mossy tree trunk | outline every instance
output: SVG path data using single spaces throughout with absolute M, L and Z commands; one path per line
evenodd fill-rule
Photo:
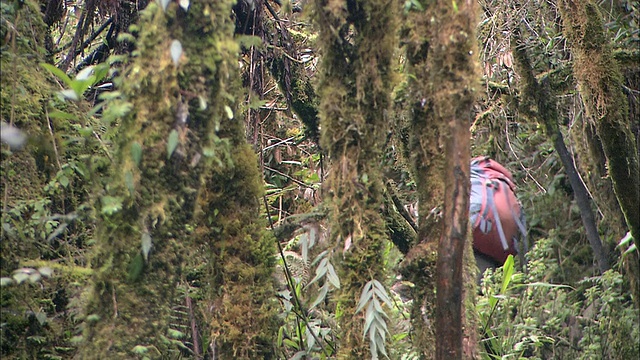
M 101 198 L 101 218 L 91 262 L 95 274 L 86 295 L 84 341 L 77 356 L 84 359 L 131 358 L 140 353 L 153 358 L 177 356 L 185 331 L 178 327 L 172 307 L 190 297 L 197 305 L 189 311 L 207 320 L 198 332 L 193 326 L 187 335 L 194 345 L 189 351 L 197 358 L 209 352 L 219 358 L 272 358 L 274 326 L 271 276 L 274 249 L 270 238 L 263 235 L 264 223 L 259 218 L 259 198 L 262 188 L 255 155 L 245 141 L 243 125 L 237 106 L 241 99 L 237 58 L 239 47 L 233 38 L 234 26 L 230 16 L 233 1 L 192 2 L 186 11 L 171 2 L 165 11 L 153 2 L 141 14 L 135 57 L 119 79 L 119 84 L 131 106 L 131 111 L 121 119 L 113 174 Z M 176 40 L 180 42 L 183 51 L 176 52 Z
M 512 44 L 514 57 L 518 72 L 521 77 L 522 94 L 534 104 L 525 103 L 525 105 L 535 105 L 536 109 L 535 116 L 540 123 L 544 124 L 545 130 L 551 140 L 564 168 L 573 191 L 575 200 L 578 205 L 583 225 L 601 274 L 610 268 L 607 253 L 604 249 L 599 235 L 588 190 L 580 178 L 570 153 L 566 146 L 559 124 L 559 118 L 555 97 L 548 85 L 539 83 L 534 75 L 532 66 L 519 30 L 514 28 Z M 531 113 L 533 109 L 528 109 L 523 105 L 523 113 Z
M 633 120 L 629 118 L 627 99 L 623 92 L 622 76 L 613 55 L 610 43 L 606 36 L 600 12 L 596 4 L 585 0 L 564 0 L 558 4 L 562 14 L 565 32 L 574 57 L 574 75 L 578 82 L 580 92 L 584 100 L 589 115 L 595 123 L 596 135 L 601 142 L 607 162 L 608 174 L 611 178 L 614 190 L 631 234 L 637 241 L 640 237 L 640 179 L 638 163 L 638 150 L 635 138 L 631 130 Z
M 331 163 L 326 192 L 330 210 L 331 239 L 334 243 L 341 284 L 336 300 L 341 313 L 339 318 L 340 344 L 338 359 L 362 359 L 370 357 L 370 342 L 363 339 L 363 329 L 365 324 L 364 311 L 356 313 L 357 302 L 367 281 L 384 279 L 382 252 L 387 239 L 383 220 L 380 214 L 383 190 L 380 169 L 381 157 L 386 128 L 386 111 L 390 103 L 390 94 L 393 83 L 392 57 L 395 47 L 396 3 L 386 0 L 364 1 L 330 1 L 320 0 L 315 3 L 315 19 L 319 27 L 319 44 L 322 50 L 321 81 L 319 87 L 321 128 L 321 143 L 328 153 Z
M 474 313 L 475 275 L 476 270 L 467 228 L 468 217 L 469 165 L 469 128 L 477 83 L 475 31 L 477 17 L 475 3 L 434 2 L 423 11 L 409 12 L 402 35 L 407 45 L 407 69 L 409 81 L 408 100 L 410 104 L 408 131 L 410 135 L 409 151 L 420 204 L 419 213 L 418 245 L 411 249 L 403 265 L 403 274 L 415 284 L 412 320 L 416 333 L 416 347 L 420 348 L 424 358 L 474 358 L 476 354 L 476 322 Z M 436 299 L 436 274 L 440 274 L 438 285 L 438 299 Z
M 407 74 L 408 90 L 406 97 L 406 125 L 409 140 L 405 156 L 409 159 L 411 172 L 416 184 L 419 204 L 417 244 L 410 249 L 403 262 L 401 271 L 403 276 L 414 284 L 412 296 L 414 300 L 411 315 L 412 324 L 415 331 L 414 346 L 421 351 L 423 358 L 433 358 L 435 353 L 435 304 L 437 241 L 442 233 L 442 218 L 440 214 L 442 202 L 444 198 L 444 187 L 441 176 L 445 162 L 443 148 L 441 141 L 442 125 L 435 122 L 433 106 L 432 88 L 429 84 L 429 76 L 431 69 L 428 55 L 430 51 L 431 42 L 430 15 L 423 11 L 411 11 L 403 22 L 402 39 L 406 44 L 406 54 L 407 60 L 405 70 Z
M 431 15 L 435 20 L 432 29 L 437 29 L 432 39 L 430 84 L 434 103 L 435 121 L 443 132 L 445 163 L 443 179 L 445 185 L 444 196 L 444 230 L 439 241 L 437 267 L 436 335 L 436 359 L 461 359 L 463 355 L 463 336 L 475 340 L 473 322 L 465 324 L 463 300 L 464 295 L 474 297 L 474 292 L 465 292 L 464 278 L 467 284 L 473 284 L 473 277 L 463 277 L 465 243 L 468 243 L 469 199 L 470 126 L 478 83 L 477 60 L 477 50 L 475 28 L 477 23 L 476 2 L 472 1 L 453 3 L 444 1 L 430 6 Z M 475 352 L 473 344 L 467 351 L 467 357 Z M 465 327 L 468 332 L 463 334 Z M 467 254 L 470 248 L 466 246 Z M 472 285 L 468 289 L 473 290 Z
M 638 146 L 632 130 L 638 124 L 630 117 L 627 98 L 623 92 L 623 78 L 617 63 L 614 58 L 610 42 L 606 37 L 601 14 L 596 4 L 586 0 L 564 0 L 557 5 L 561 11 L 567 39 L 574 58 L 573 71 L 589 117 L 595 122 L 595 137 L 586 136 L 591 148 L 602 148 L 606 159 L 607 172 L 599 175 L 610 177 L 617 200 L 629 230 L 636 243 L 640 238 L 640 180 Z M 636 308 L 640 302 L 640 288 L 638 252 L 630 253 L 625 264 L 629 275 Z
M 47 47 L 50 43 L 49 26 L 56 21 L 50 13 L 43 16 L 40 2 L 29 1 L 3 1 L 1 9 L 2 26 L 0 32 L 0 113 L 2 122 L 18 128 L 27 137 L 21 149 L 11 149 L 2 141 L 0 166 L 0 206 L 2 210 L 2 225 L 0 229 L 0 277 L 11 277 L 13 271 L 24 267 L 31 268 L 49 267 L 56 269 L 51 279 L 41 279 L 37 284 L 13 282 L 0 288 L 2 327 L 0 334 L 0 358 L 36 358 L 66 356 L 74 349 L 69 332 L 61 330 L 74 329 L 74 318 L 65 315 L 74 313 L 73 306 L 66 306 L 87 275 L 78 264 L 82 262 L 76 249 L 87 247 L 94 222 L 88 208 L 93 179 L 98 178 L 104 168 L 100 164 L 104 157 L 93 134 L 81 134 L 93 121 L 86 116 L 87 104 L 81 101 L 71 103 L 60 100 L 55 93 L 62 89 L 52 74 L 39 64 L 48 60 Z M 54 116 L 54 112 L 64 114 L 64 118 Z

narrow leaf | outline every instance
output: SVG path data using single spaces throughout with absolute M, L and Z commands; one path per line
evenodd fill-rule
M 513 255 L 509 255 L 505 262 L 503 266 L 503 276 L 502 283 L 501 294 L 504 294 L 511 280 L 512 275 L 514 271 L 514 260 Z
M 225 111 L 228 119 L 230 120 L 234 118 L 234 115 L 232 110 L 229 106 L 225 105 L 224 108 Z
M 167 8 L 170 1 L 171 0 L 158 0 L 158 2 L 161 6 L 164 12 Z
M 41 63 L 40 65 L 44 68 L 51 72 L 53 75 L 57 77 L 64 82 L 67 86 L 71 86 L 72 81 L 70 77 L 63 71 L 55 66 L 47 63 Z
M 152 245 L 152 239 L 149 233 L 145 231 L 142 235 L 141 242 L 141 246 L 143 255 L 145 262 L 148 261 L 148 255 L 151 249 Z
M 314 278 L 309 282 L 307 286 L 308 286 L 315 282 L 324 277 L 327 272 L 327 267 L 328 259 L 324 258 L 320 263 L 316 269 L 316 274 Z
M 176 67 L 178 64 L 183 52 L 182 43 L 178 40 L 174 39 L 171 44 L 170 49 L 171 57 L 174 64 Z
M 370 280 L 363 288 L 356 312 L 357 313 L 367 304 L 373 295 L 372 286 L 372 284 Z
M 55 231 L 50 234 L 47 239 L 47 242 L 51 243 L 53 240 L 64 232 L 68 226 L 68 224 L 66 223 L 63 223 L 59 224 Z
M 53 272 L 53 270 L 49 267 L 42 267 L 38 269 L 38 272 L 43 276 L 48 278 L 52 276 Z
M 77 79 L 75 80 L 86 80 L 93 74 L 94 70 L 94 66 L 89 66 L 87 67 L 86 67 L 79 72 L 77 74 L 75 78 Z
M 327 266 L 328 270 L 327 278 L 330 283 L 336 288 L 339 289 L 340 287 L 340 281 L 338 276 L 332 264 L 328 262 Z
M 79 97 L 75 91 L 71 89 L 66 89 L 61 91 L 60 92 L 64 99 L 74 100 L 75 101 L 79 100 Z
M 22 272 L 18 272 L 14 274 L 13 275 L 13 279 L 19 284 L 23 282 L 28 279 L 30 275 L 27 273 Z
M 328 284 L 325 283 L 322 288 L 321 288 L 317 297 L 310 306 L 310 310 L 314 308 L 323 301 L 328 293 L 329 287 L 328 289 Z
M 167 154 L 167 159 L 170 159 L 173 153 L 177 147 L 179 138 L 179 134 L 178 134 L 177 130 L 174 129 L 170 132 L 167 144 L 167 150 L 168 156 Z
M 140 143 L 136 142 L 134 142 L 131 146 L 131 152 L 132 160 L 134 161 L 135 165 L 139 167 L 141 159 L 142 153 L 142 148 Z

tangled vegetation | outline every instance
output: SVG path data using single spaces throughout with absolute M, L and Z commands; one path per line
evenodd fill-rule
M 638 247 L 638 142 L 640 131 L 639 5 L 633 1 L 478 2 L 322 0 L 120 1 L 9 0 L 1 2 L 0 57 L 1 144 L 0 311 L 0 357 L 22 359 L 188 358 L 289 359 L 442 359 L 444 327 L 457 358 L 631 359 L 640 357 L 640 267 Z M 478 286 L 468 233 L 463 258 L 436 244 L 455 232 L 448 221 L 458 214 L 446 200 L 462 194 L 464 168 L 470 155 L 490 155 L 513 171 L 533 243 L 525 265 L 510 257 L 503 267 L 488 271 Z M 442 320 L 456 313 L 438 303 L 438 293 L 460 309 L 461 328 Z M 464 287 L 446 288 L 449 271 L 460 261 Z M 452 145 L 453 134 L 465 139 Z

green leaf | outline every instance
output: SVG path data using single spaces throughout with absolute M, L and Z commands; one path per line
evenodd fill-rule
M 357 313 L 369 302 L 372 297 L 373 297 L 374 293 L 372 290 L 372 285 L 373 287 L 372 281 L 368 281 L 363 288 L 356 312 Z
M 49 278 L 53 275 L 53 270 L 49 267 L 40 267 L 38 270 L 39 273 L 43 276 Z
M 277 339 L 276 343 L 277 347 L 281 347 L 283 343 L 284 331 L 284 326 L 280 326 L 279 330 L 278 331 Z
M 129 192 L 130 196 L 134 196 L 133 195 L 135 191 L 135 187 L 133 174 L 131 171 L 127 171 L 126 173 L 125 171 L 125 180 L 124 178 L 125 184 Z
M 102 80 L 108 75 L 110 68 L 111 67 L 107 64 L 105 63 L 101 63 L 95 66 L 94 67 L 94 83 L 91 85 L 94 85 L 98 82 Z
M 633 241 L 633 237 L 632 237 L 630 232 L 627 232 L 625 236 L 621 239 L 617 246 L 620 247 L 626 245 L 632 241 Z
M 248 35 L 241 35 L 236 37 L 236 41 L 237 41 L 239 45 L 243 46 L 246 48 L 248 48 L 252 46 L 256 46 L 257 47 L 262 45 L 263 43 L 261 37 Z
M 316 298 L 310 306 L 310 310 L 314 308 L 323 301 L 324 301 L 328 293 L 329 288 L 328 283 L 325 283 L 319 291 L 317 298 Z
M 90 137 L 92 136 L 94 132 L 93 127 L 89 126 L 85 127 L 83 127 L 78 129 L 78 132 L 81 136 L 86 137 Z M 85 175 L 83 174 L 82 174 L 83 176 Z
M 103 113 L 103 121 L 108 124 L 114 120 L 122 117 L 129 113 L 134 106 L 129 102 L 123 101 L 114 101 L 107 106 Z
M 131 145 L 131 153 L 132 159 L 137 167 L 139 167 L 141 161 L 142 151 L 141 143 L 135 142 Z
M 117 37 L 117 41 L 120 42 L 125 42 L 125 41 L 133 43 L 137 40 L 136 39 L 132 34 L 128 33 L 119 33 Z M 167 2 L 170 0 L 166 0 Z
M 78 117 L 76 115 L 69 113 L 57 110 L 55 110 L 49 113 L 49 115 L 50 118 L 62 119 L 69 120 L 74 120 Z
M 168 336 L 175 339 L 181 339 L 185 337 L 185 334 L 182 332 L 181 331 L 169 328 L 168 331 Z
M 55 76 L 57 77 L 64 82 L 67 86 L 71 86 L 72 82 L 71 78 L 63 71 L 55 66 L 47 63 L 40 63 L 40 67 L 41 66 L 49 71 Z
M 47 318 L 46 314 L 43 312 L 37 312 L 36 311 L 35 316 L 41 326 L 44 326 L 47 322 L 48 319 Z
M 113 90 L 115 91 L 108 91 L 100 93 L 100 94 L 98 97 L 98 99 L 106 101 L 120 98 L 122 95 L 123 94 L 119 91 Z
M 86 67 L 79 72 L 77 74 L 75 77 L 76 80 L 86 80 L 90 78 L 94 71 L 94 66 L 90 66 Z
M 111 215 L 117 212 L 122 209 L 122 199 L 118 197 L 107 196 L 103 196 L 101 199 L 102 206 L 101 213 L 107 215 Z
M 68 226 L 68 224 L 66 223 L 60 223 L 56 228 L 47 238 L 47 242 L 50 243 L 57 237 L 62 234 L 63 234 L 66 229 Z
M 177 131 L 177 130 L 174 129 L 170 132 L 167 144 L 167 159 L 170 159 L 173 153 L 177 147 L 179 139 L 179 135 Z
M 145 262 L 148 261 L 148 255 L 151 249 L 152 245 L 152 239 L 149 233 L 147 232 L 142 233 L 141 244 L 142 252 Z
M 144 260 L 141 254 L 138 254 L 133 258 L 128 267 L 128 280 L 131 281 L 135 281 L 139 279 L 142 273 L 144 266 Z
M 74 336 L 68 341 L 72 344 L 78 344 L 82 342 L 84 340 L 82 335 L 76 335 L 78 336 Z
M 503 266 L 503 275 L 501 292 L 499 293 L 503 294 L 505 293 L 510 282 L 511 282 L 512 276 L 514 272 L 514 260 L 513 255 L 509 255 L 505 262 Z
M 327 276 L 328 281 L 336 288 L 339 289 L 340 287 L 340 281 L 338 276 L 332 264 L 328 262 L 327 263 L 327 267 L 328 271 Z
M 65 188 L 67 188 L 69 184 L 69 180 L 67 176 L 63 174 L 58 178 L 59 183 Z
M 145 346 L 140 345 L 136 345 L 132 350 L 133 353 L 141 355 L 146 353 L 149 352 L 149 348 Z
M 328 259 L 324 258 L 320 263 L 316 269 L 316 274 L 314 277 L 307 285 L 308 286 L 314 283 L 320 279 L 324 277 L 328 270 Z
M 637 248 L 636 244 L 632 244 L 623 254 L 623 256 L 625 256 L 629 254 L 629 253 L 636 252 Z
M 20 284 L 26 280 L 30 277 L 30 274 L 23 272 L 17 272 L 13 274 L 13 279 L 17 282 L 15 283 Z
M 229 120 L 233 119 L 234 117 L 233 111 L 232 110 L 229 106 L 225 105 L 224 108 L 224 109 Z
M 76 94 L 77 98 L 80 98 L 84 93 L 84 92 L 90 88 L 94 81 L 94 77 L 91 77 L 87 79 L 77 79 L 73 81 L 72 82 L 71 87 Z
M 393 307 L 393 303 L 391 299 L 390 299 L 386 290 L 382 284 L 378 281 L 374 279 L 373 281 L 374 291 L 376 296 L 391 308 Z
M 204 96 L 200 95 L 198 96 L 199 104 L 199 109 L 202 110 L 206 110 L 207 106 L 207 101 Z
M 59 92 L 65 100 L 66 99 L 72 100 L 76 101 L 79 100 L 79 96 L 78 96 L 77 92 L 71 89 L 66 89 Z
M 91 322 L 96 322 L 100 320 L 101 319 L 100 315 L 96 314 L 91 314 L 87 316 L 86 321 Z
M 181 58 L 183 51 L 182 45 L 180 41 L 176 39 L 174 39 L 171 44 L 170 48 L 170 52 L 172 60 L 174 64 L 174 66 L 178 66 L 180 58 Z

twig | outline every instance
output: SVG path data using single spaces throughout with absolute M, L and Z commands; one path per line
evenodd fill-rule
M 192 334 L 193 346 L 193 351 L 194 355 L 197 360 L 201 359 L 200 349 L 198 337 L 199 336 L 194 314 L 193 312 L 192 299 L 188 296 L 186 296 L 185 299 L 187 307 L 189 312 L 189 316 Z
M 313 186 L 306 184 L 305 183 L 290 176 L 281 172 L 266 165 L 264 165 L 264 167 L 265 169 L 276 173 L 289 179 L 299 185 L 308 188 L 313 189 Z

